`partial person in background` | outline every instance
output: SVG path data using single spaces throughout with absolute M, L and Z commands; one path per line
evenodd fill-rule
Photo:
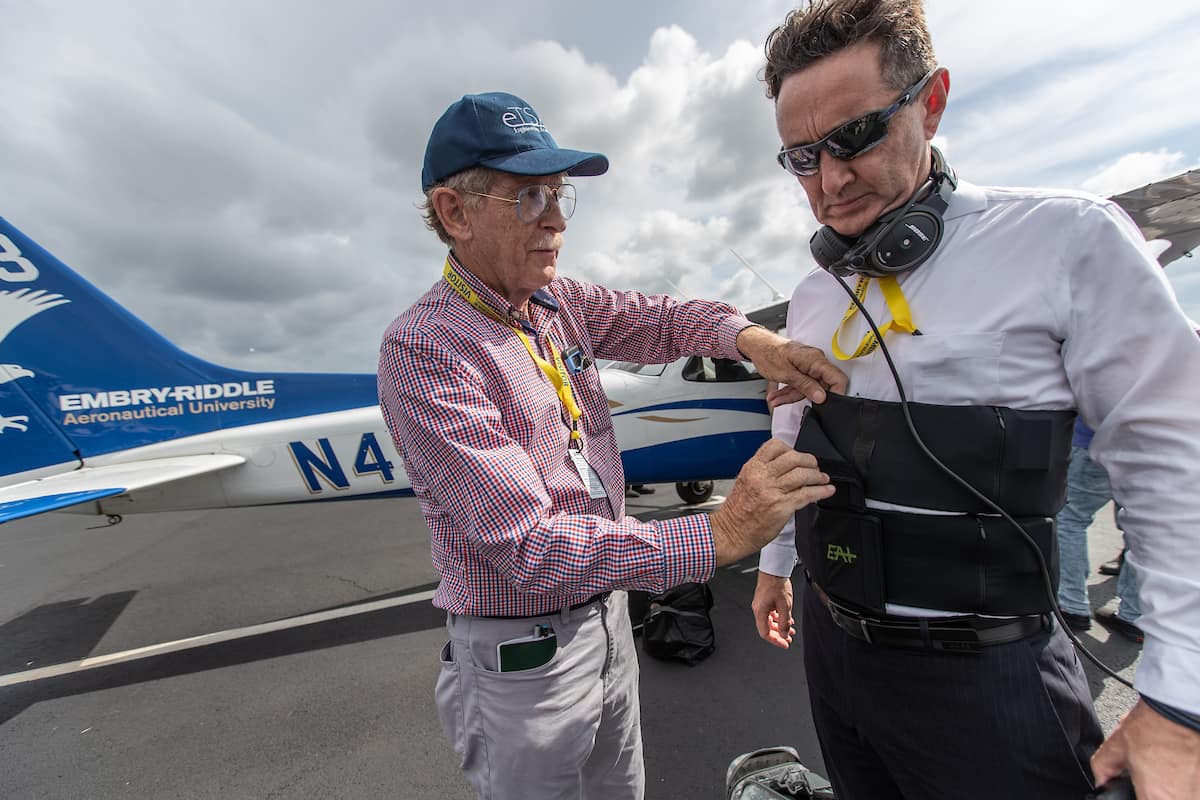
M 1057 598 L 1064 617 L 1073 630 L 1081 632 L 1091 628 L 1091 608 L 1086 580 L 1090 571 L 1088 532 L 1098 510 L 1113 499 L 1106 470 L 1091 459 L 1088 450 L 1095 433 L 1081 421 L 1076 421 L 1067 480 L 1067 502 L 1057 515 L 1056 522 L 1059 551 L 1060 574 Z M 1096 618 L 1108 628 L 1137 643 L 1141 643 L 1145 637 L 1136 623 L 1141 614 L 1133 568 L 1121 558 L 1116 592 L 1119 603 L 1115 611 L 1105 607 L 1097 611 Z

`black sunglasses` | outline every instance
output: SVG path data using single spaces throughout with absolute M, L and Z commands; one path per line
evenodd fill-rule
M 886 108 L 870 112 L 856 119 L 839 126 L 816 142 L 781 149 L 776 158 L 784 169 L 796 176 L 809 176 L 817 174 L 821 150 L 825 149 L 834 157 L 840 160 L 850 160 L 871 150 L 887 137 L 889 120 L 915 97 L 919 94 L 934 73 L 930 71 L 905 91 L 898 100 Z

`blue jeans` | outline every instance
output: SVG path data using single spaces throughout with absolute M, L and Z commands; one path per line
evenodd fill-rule
M 1141 615 L 1136 580 L 1133 569 L 1127 559 L 1122 562 L 1118 577 L 1116 592 L 1119 602 L 1117 615 L 1124 620 L 1135 624 Z
M 1064 612 L 1090 616 L 1091 610 L 1087 590 L 1089 567 L 1087 532 L 1097 511 L 1111 499 L 1111 490 L 1107 474 L 1103 467 L 1093 461 L 1085 448 L 1073 447 L 1068 473 L 1067 488 L 1067 502 L 1057 516 L 1057 529 L 1060 565 L 1060 578 L 1057 601 Z M 1118 616 L 1134 623 L 1141 614 L 1133 570 L 1126 561 L 1122 564 L 1117 585 L 1117 594 L 1119 601 Z

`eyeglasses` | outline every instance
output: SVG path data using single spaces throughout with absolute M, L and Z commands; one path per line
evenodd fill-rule
M 536 184 L 523 187 L 518 191 L 515 198 L 510 198 L 478 192 L 467 191 L 464 193 L 498 200 L 516 205 L 517 216 L 524 223 L 532 223 L 543 215 L 548 209 L 553 199 L 564 219 L 569 219 L 575 210 L 576 202 L 575 186 L 565 183 L 560 185 Z
M 886 108 L 870 112 L 838 127 L 814 143 L 780 149 L 776 159 L 784 169 L 796 176 L 810 176 L 816 174 L 819 168 L 820 152 L 823 148 L 839 160 L 850 160 L 869 151 L 881 143 L 887 137 L 889 120 L 919 94 L 933 74 L 932 70 L 903 92 L 898 100 Z

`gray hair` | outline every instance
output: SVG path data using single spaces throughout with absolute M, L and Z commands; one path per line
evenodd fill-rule
M 488 193 L 499 173 L 493 169 L 477 166 L 458 172 L 436 183 L 425 192 L 425 199 L 421 207 L 425 227 L 436 233 L 442 242 L 449 246 L 454 244 L 438 216 L 432 202 L 432 195 L 435 189 L 442 187 L 452 189 L 464 195 L 464 205 L 475 207 L 485 199 L 469 193 L 473 192 Z

